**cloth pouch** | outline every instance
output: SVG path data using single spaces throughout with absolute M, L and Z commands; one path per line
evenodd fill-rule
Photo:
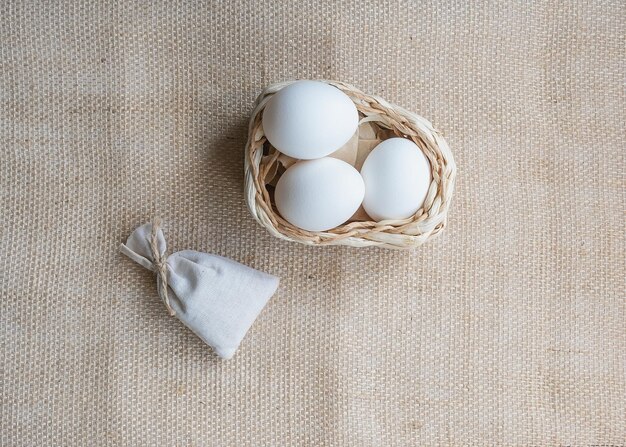
M 183 250 L 166 257 L 166 243 L 163 233 L 158 224 L 148 223 L 137 228 L 130 236 L 125 244 L 121 244 L 120 251 L 134 261 L 157 274 L 157 286 L 160 296 L 171 315 L 175 316 L 207 344 L 212 347 L 220 358 L 229 359 L 234 355 L 245 335 L 278 286 L 279 281 L 277 277 L 261 272 L 224 257 L 190 250 Z

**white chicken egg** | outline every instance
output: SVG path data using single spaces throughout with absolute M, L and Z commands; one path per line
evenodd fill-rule
M 314 159 L 323 157 L 335 151 L 345 144 L 357 130 L 359 117 L 355 104 L 349 97 L 337 88 L 320 81 L 303 80 L 295 82 L 279 90 L 268 102 L 263 112 L 262 120 L 263 130 L 270 143 L 279 151 L 289 156 L 299 159 Z
M 429 161 L 417 145 L 408 139 L 400 138 L 392 138 L 379 143 L 367 157 L 361 169 L 361 173 L 365 186 L 365 194 L 363 204 L 364 209 L 371 218 L 377 221 L 393 219 L 398 220 L 408 218 L 417 212 L 425 200 L 431 181 L 431 167 Z
M 361 176 L 358 171 L 348 164 L 335 158 L 326 157 L 321 159 L 301 161 L 288 168 L 279 179 L 275 191 L 275 203 L 282 217 L 295 226 L 308 231 L 324 231 L 337 227 L 349 219 L 359 207 L 363 199 L 365 187 Z

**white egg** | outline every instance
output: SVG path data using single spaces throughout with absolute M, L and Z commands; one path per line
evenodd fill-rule
M 335 158 L 326 157 L 321 159 L 301 161 L 288 168 L 279 179 L 275 191 L 275 203 L 282 217 L 295 226 L 310 231 L 324 231 L 337 227 L 349 219 L 359 207 L 363 199 L 365 187 L 361 176 L 358 171 L 348 164 Z
M 354 103 L 349 97 L 337 88 L 323 82 L 303 80 L 295 82 L 279 90 L 268 102 L 263 112 L 262 121 L 264 133 L 271 144 L 279 151 L 294 158 L 307 160 L 323 157 L 335 151 L 345 144 L 358 129 L 358 112 Z
M 392 138 L 382 142 L 373 149 L 366 159 L 361 169 L 361 173 L 365 186 L 365 194 L 363 204 L 365 210 L 371 218 L 377 221 L 392 219 L 396 220 L 408 218 L 417 212 L 422 206 L 427 194 L 431 181 L 431 169 L 429 161 L 417 145 L 408 139 L 400 138 Z

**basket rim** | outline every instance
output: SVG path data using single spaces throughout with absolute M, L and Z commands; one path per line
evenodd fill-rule
M 400 106 L 395 105 L 375 95 L 369 95 L 349 84 L 338 81 L 320 79 L 316 80 L 337 87 L 354 102 L 360 114 L 359 125 L 372 120 L 381 127 L 391 129 L 397 136 L 412 140 L 426 156 L 431 166 L 432 180 L 424 205 L 412 216 L 404 220 L 370 221 L 358 221 L 346 223 L 327 231 L 313 232 L 300 229 L 287 222 L 277 213 L 262 179 L 266 173 L 261 165 L 263 158 L 263 146 L 266 140 L 262 127 L 262 112 L 272 95 L 297 80 L 282 81 L 266 87 L 257 98 L 250 118 L 246 145 L 244 166 L 246 203 L 255 220 L 275 237 L 308 245 L 324 245 L 377 246 L 389 248 L 409 248 L 417 246 L 438 235 L 447 225 L 447 217 L 456 178 L 456 165 L 451 151 L 444 138 L 427 119 Z

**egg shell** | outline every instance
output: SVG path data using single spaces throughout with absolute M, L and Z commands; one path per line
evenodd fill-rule
M 324 157 L 337 150 L 347 142 L 357 130 L 359 117 L 355 104 L 349 97 L 337 88 L 323 82 L 305 80 L 294 82 L 275 93 L 264 109 L 262 119 L 263 131 L 269 142 L 279 151 L 294 158 L 306 160 Z
M 336 227 L 347 221 L 359 207 L 363 200 L 365 188 L 362 178 L 358 171 L 348 164 L 335 158 L 325 157 L 320 159 L 300 161 L 287 169 L 279 179 L 275 191 L 275 201 L 277 209 L 283 218 L 295 226 L 308 231 L 325 231 Z
M 361 169 L 361 173 L 365 186 L 365 192 L 363 207 L 370 217 L 376 221 L 405 219 L 415 214 L 421 207 L 427 195 L 431 182 L 431 167 L 429 161 L 417 145 L 408 139 L 400 138 L 390 138 L 377 145 L 367 157 Z

